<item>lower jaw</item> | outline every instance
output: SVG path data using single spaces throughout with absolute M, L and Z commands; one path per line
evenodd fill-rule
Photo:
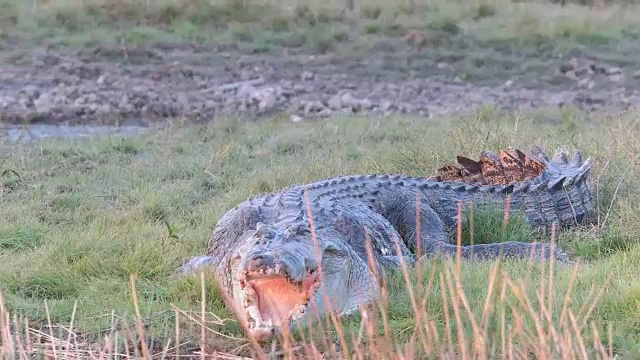
M 288 327 L 289 328 L 295 327 L 294 323 L 301 321 L 305 316 L 309 309 L 310 302 L 300 303 L 292 307 L 289 311 L 287 315 L 277 315 L 264 317 L 257 303 L 253 301 L 247 302 L 246 299 L 243 308 L 243 315 L 250 332 L 259 333 L 278 333 Z
M 247 308 L 245 308 L 245 318 L 249 334 L 255 339 L 260 342 L 268 340 L 275 336 L 287 335 L 287 333 L 292 333 L 299 326 L 298 322 L 302 321 L 305 313 L 308 309 L 308 305 L 300 305 L 305 308 L 301 311 L 296 311 L 295 314 L 290 314 L 281 321 L 275 321 L 269 320 L 263 321 L 261 315 L 260 320 L 256 320 L 254 316 L 252 316 L 247 312 Z
M 258 327 L 248 328 L 248 334 L 254 339 L 259 342 L 264 342 L 270 340 L 275 337 L 288 337 L 293 336 L 296 332 L 298 327 L 288 323 L 288 327 L 278 326 L 262 326 Z
M 247 313 L 245 313 L 249 332 L 252 333 L 270 337 L 271 335 L 280 334 L 284 331 L 291 331 L 294 326 L 293 322 L 299 321 L 302 319 L 304 311 L 306 311 L 306 306 L 303 312 L 298 312 L 294 315 L 290 315 L 281 321 L 271 321 L 273 320 L 262 321 L 262 317 L 257 322 L 256 319 Z
M 276 335 L 276 332 L 274 327 L 260 327 L 258 328 L 250 328 L 249 331 L 249 335 L 254 339 L 259 342 L 264 342 L 269 340 Z

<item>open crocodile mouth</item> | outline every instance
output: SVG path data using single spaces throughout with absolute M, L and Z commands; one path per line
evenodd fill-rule
M 275 328 L 299 320 L 307 310 L 310 300 L 318 290 L 320 283 L 317 271 L 308 271 L 302 281 L 298 282 L 292 280 L 287 276 L 273 270 L 261 270 L 259 271 L 245 273 L 240 282 L 244 300 L 244 313 L 248 322 L 249 329 L 257 335 L 269 336 L 275 334 Z

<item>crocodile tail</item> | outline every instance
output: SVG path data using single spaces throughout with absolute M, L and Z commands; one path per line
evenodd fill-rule
M 491 193 L 511 194 L 510 210 L 522 209 L 528 219 L 534 226 L 546 228 L 555 223 L 563 226 L 582 222 L 594 209 L 595 205 L 588 184 L 588 177 L 592 163 L 591 158 L 583 161 L 581 151 L 576 151 L 570 160 L 565 148 L 558 149 L 551 160 L 539 147 L 535 146 L 529 155 L 516 148 L 502 150 L 497 154 L 490 151 L 484 151 L 477 161 L 463 156 L 457 156 L 458 163 L 447 164 L 437 170 L 436 175 L 428 179 L 447 182 L 462 182 L 481 186 Z

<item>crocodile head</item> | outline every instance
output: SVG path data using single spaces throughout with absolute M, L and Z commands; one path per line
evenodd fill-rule
M 301 328 L 311 320 L 324 317 L 330 310 L 342 315 L 354 310 L 361 304 L 373 299 L 378 289 L 369 267 L 347 246 L 320 231 L 313 235 L 305 222 L 269 225 L 259 223 L 255 231 L 246 231 L 244 243 L 234 251 L 228 272 L 231 276 L 232 303 L 239 316 L 244 317 L 250 335 L 259 341 L 266 341 L 274 335 L 282 335 L 285 328 L 291 331 Z

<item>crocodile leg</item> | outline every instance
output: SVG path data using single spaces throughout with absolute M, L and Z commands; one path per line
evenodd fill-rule
M 393 219 L 394 226 L 398 229 L 407 247 L 417 254 L 419 262 L 436 256 L 454 256 L 459 252 L 462 258 L 473 260 L 491 260 L 500 257 L 526 259 L 530 257 L 540 260 L 548 260 L 553 254 L 558 261 L 568 262 L 568 256 L 553 244 L 547 243 L 533 243 L 517 241 L 509 241 L 498 243 L 468 245 L 460 247 L 451 243 L 446 234 L 442 220 L 434 210 L 424 201 L 420 207 L 420 221 L 418 227 L 416 212 L 415 202 L 404 207 L 399 216 Z M 419 242 L 415 239 L 419 236 Z
M 237 208 L 226 213 L 219 221 L 222 226 L 218 226 L 213 233 L 207 248 L 208 250 L 206 255 L 193 256 L 183 260 L 182 264 L 173 273 L 177 275 L 185 275 L 194 274 L 206 268 L 215 270 L 223 259 L 225 254 L 243 238 L 247 238 L 256 228 L 261 221 L 265 221 L 265 215 L 260 206 L 254 206 L 247 204 L 243 204 Z
M 208 268 L 215 269 L 216 265 L 220 262 L 220 258 L 215 256 L 209 256 L 204 255 L 200 256 L 193 256 L 186 259 L 183 262 L 174 272 L 176 274 L 183 275 L 194 274 L 203 269 Z

